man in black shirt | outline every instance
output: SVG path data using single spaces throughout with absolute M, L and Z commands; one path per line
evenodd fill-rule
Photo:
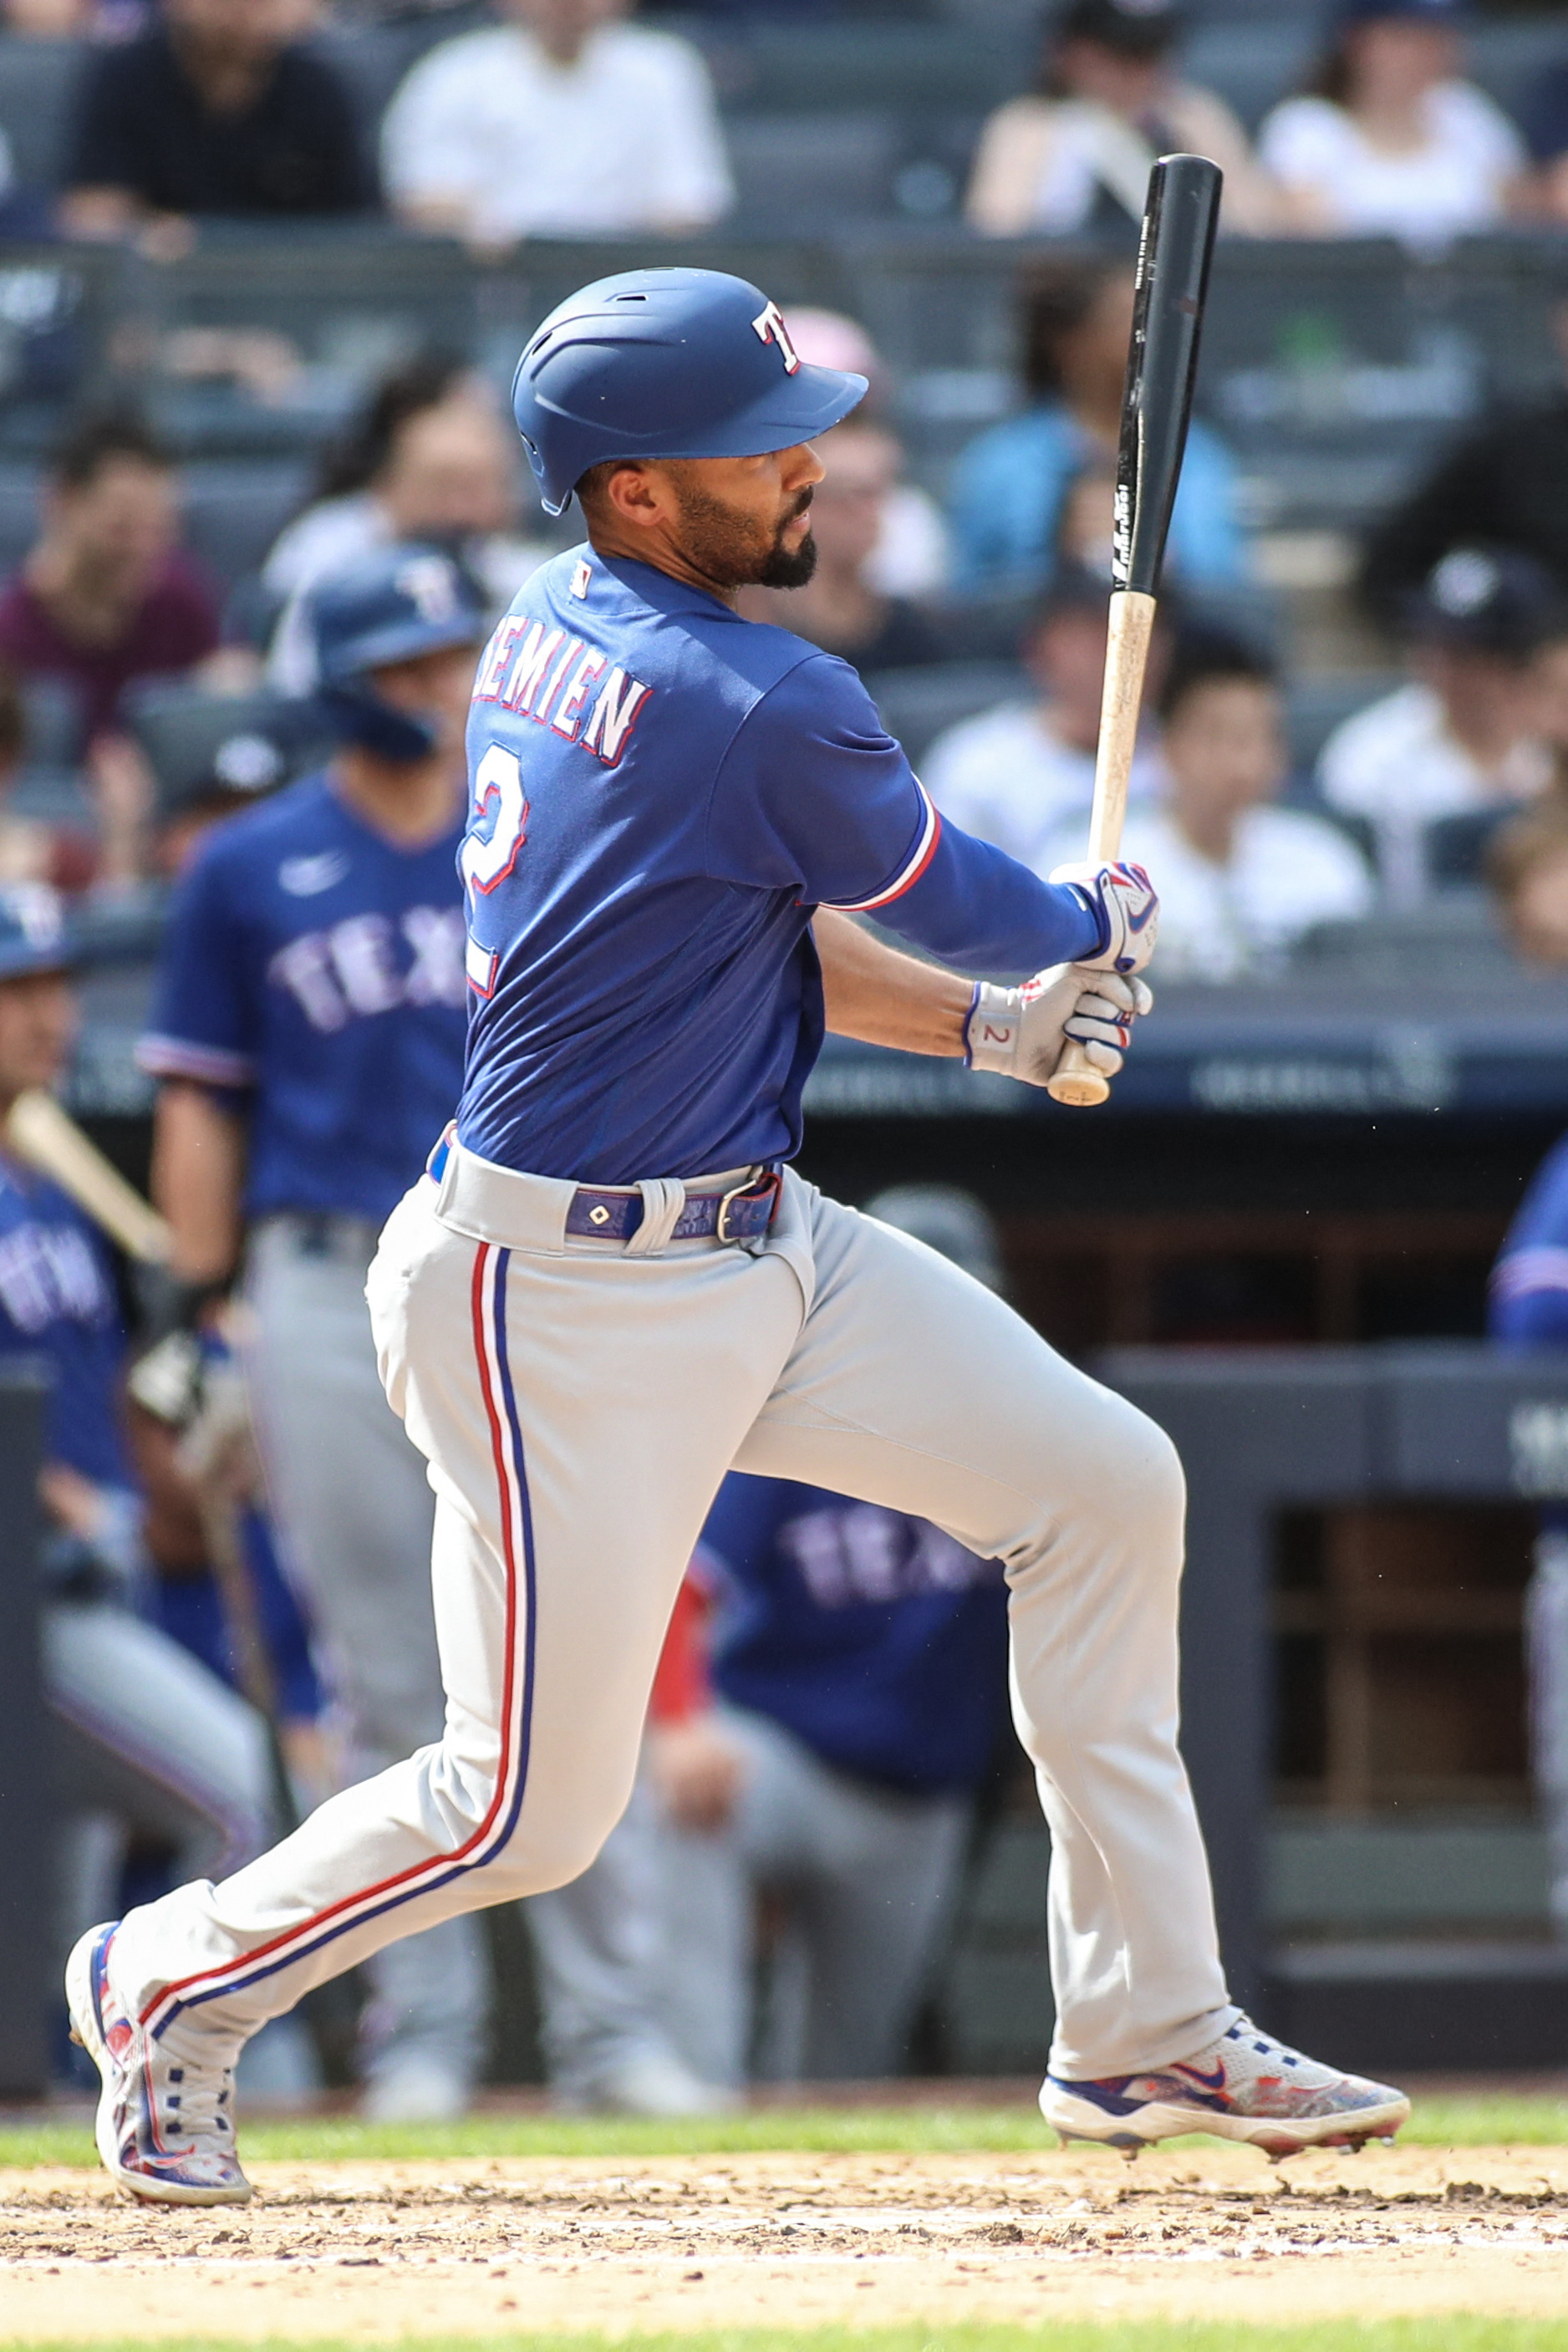
M 1511 412 L 1479 424 L 1456 442 L 1427 476 L 1375 526 L 1367 541 L 1361 578 L 1364 594 L 1384 618 L 1397 624 L 1409 596 L 1418 591 L 1437 562 L 1457 545 L 1490 544 L 1525 552 L 1544 564 L 1568 589 L 1568 389 L 1540 408 Z M 1556 315 L 1557 341 L 1568 362 L 1568 302 Z
M 349 97 L 332 67 L 298 44 L 315 12 L 308 0 L 164 0 L 162 22 L 142 39 L 93 55 L 83 68 L 62 218 L 68 234 L 97 238 L 162 228 L 194 215 L 280 215 L 337 214 L 373 206 L 377 193 Z

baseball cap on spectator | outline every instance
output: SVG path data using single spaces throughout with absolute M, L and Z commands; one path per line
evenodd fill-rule
M 1184 11 L 1173 0 L 1069 0 L 1048 26 L 1051 38 L 1057 43 L 1079 38 L 1134 58 L 1156 58 L 1171 48 L 1186 29 Z
M 1516 550 L 1481 545 L 1455 547 L 1437 562 L 1419 591 L 1406 602 L 1405 615 L 1410 633 L 1423 642 L 1507 658 L 1526 659 L 1562 627 L 1564 616 L 1564 595 L 1552 573 L 1534 559 Z
M 159 777 L 158 820 L 165 821 L 195 810 L 219 814 L 232 812 L 265 796 L 282 783 L 289 769 L 283 750 L 270 736 L 254 728 L 243 728 L 226 737 L 215 749 L 210 759 L 183 774 L 166 774 Z
M 23 977 L 69 971 L 79 961 L 78 948 L 67 923 L 63 903 L 58 894 L 46 883 L 29 882 L 0 889 L 0 983 Z

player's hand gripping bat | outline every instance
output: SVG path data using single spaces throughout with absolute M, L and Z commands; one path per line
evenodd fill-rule
M 1151 174 L 1137 267 L 1134 319 L 1123 397 L 1116 490 L 1113 586 L 1088 859 L 1097 865 L 1114 860 L 1119 851 L 1163 552 L 1187 436 L 1204 310 L 1223 182 L 1219 166 L 1200 155 L 1176 154 L 1158 160 Z M 1076 1106 L 1096 1105 L 1108 1097 L 1109 1082 L 1070 1039 L 1047 1086 L 1053 1099 Z

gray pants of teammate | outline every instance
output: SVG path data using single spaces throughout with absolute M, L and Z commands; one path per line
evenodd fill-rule
M 430 1552 L 436 1506 L 424 1462 L 388 1406 L 378 1378 L 363 1284 L 378 1231 L 356 1221 L 273 1217 L 259 1226 L 250 1247 L 247 1289 L 255 1324 L 247 1359 L 261 1450 L 285 1558 L 310 1610 L 321 1661 L 348 1733 L 352 1780 L 359 1781 L 442 1735 L 444 1703 L 431 1596 Z M 569 2097 L 589 2099 L 605 2074 L 649 2045 L 648 1992 L 658 1911 L 649 1844 L 637 1804 L 632 1821 L 585 1878 L 528 1906 L 538 1958 L 545 2051 L 552 2083 Z M 489 1992 L 480 1922 L 467 1915 L 383 1948 L 366 1965 L 374 1997 L 366 2029 L 366 2071 L 373 2082 L 415 2054 L 470 2084 L 482 2060 Z
M 778 2080 L 864 2079 L 900 2072 L 910 2031 L 955 1888 L 973 1808 L 964 1797 L 907 1797 L 833 1770 L 778 1723 L 749 1712 L 725 1710 L 724 1727 L 743 1758 L 743 1779 L 732 1820 L 710 1834 L 665 1827 L 662 1880 L 669 1929 L 665 1939 L 665 2013 L 680 2054 L 703 2078 L 734 2084 L 744 2080 L 753 2045 L 760 2076 Z M 782 1906 L 760 2034 L 752 2025 L 755 1923 L 759 1893 Z
M 112 1600 L 47 1601 L 41 1624 L 45 1692 L 53 1720 L 53 1785 L 61 1827 L 57 1865 L 56 1930 L 61 1950 L 112 1911 L 129 1834 L 146 1835 L 174 1846 L 179 1878 L 220 1878 L 262 1850 L 273 1832 L 269 1760 L 264 1725 L 254 1710 L 171 1638 Z
M 1549 1840 L 1552 1914 L 1559 1935 L 1568 1937 L 1568 1533 L 1551 1531 L 1541 1534 L 1536 1546 L 1535 1572 L 1527 1594 L 1525 1620 L 1532 1754 L 1535 1780 Z

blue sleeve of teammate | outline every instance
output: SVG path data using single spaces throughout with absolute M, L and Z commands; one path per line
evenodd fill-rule
M 149 1029 L 137 1048 L 139 1064 L 154 1076 L 182 1077 L 220 1088 L 242 1089 L 253 1083 L 259 1041 L 258 1013 L 247 978 L 243 926 L 232 898 L 221 837 L 215 837 L 200 851 L 175 889 L 164 934 Z
M 1491 1276 L 1488 1328 L 1495 1340 L 1510 1348 L 1568 1345 L 1568 1139 L 1559 1141 L 1540 1168 L 1515 1218 Z
M 885 732 L 858 677 L 845 663 L 822 655 L 797 665 L 757 703 L 740 726 L 719 772 L 707 816 L 707 870 L 721 880 L 796 891 L 803 903 L 865 913 L 947 962 L 992 973 L 1025 972 L 1092 953 L 1100 942 L 1100 924 L 1074 889 L 1046 884 L 1000 850 L 944 824 L 898 744 Z

